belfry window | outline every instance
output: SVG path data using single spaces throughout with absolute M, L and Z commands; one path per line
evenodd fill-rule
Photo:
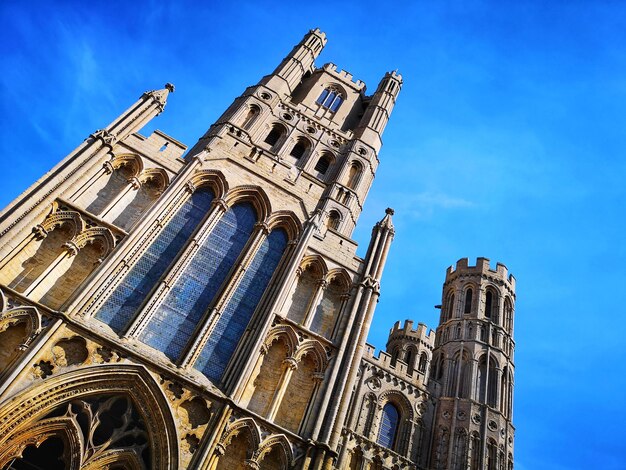
M 320 174 L 318 175 L 325 175 L 327 172 L 332 162 L 332 161 L 331 157 L 325 154 L 320 157 L 315 166 L 314 170 Z
M 468 289 L 465 294 L 465 298 L 464 311 L 465 314 L 469 314 L 471 312 L 472 304 L 472 293 L 473 295 L 472 289 Z
M 332 87 L 327 87 L 329 88 L 324 89 L 316 101 L 317 104 L 329 110 L 334 113 L 338 110 L 343 100 L 341 93 L 336 89 Z
M 379 432 L 377 442 L 381 445 L 390 449 L 394 448 L 399 420 L 399 413 L 396 407 L 392 403 L 387 403 L 383 408 Z

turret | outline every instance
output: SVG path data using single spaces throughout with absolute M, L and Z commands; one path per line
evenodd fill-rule
M 398 360 L 406 363 L 408 374 L 418 376 L 424 383 L 427 376 L 434 345 L 435 333 L 422 323 L 418 323 L 417 328 L 413 327 L 414 324 L 412 320 L 405 320 L 404 325 L 396 322 L 390 332 L 386 347 L 386 352 L 391 355 L 391 364 L 395 365 Z
M 461 468 L 461 462 L 471 461 L 471 468 L 504 468 L 508 461 L 512 467 L 513 440 L 512 411 L 512 397 L 514 366 L 513 359 L 513 316 L 515 297 L 515 280 L 503 264 L 497 263 L 495 269 L 491 269 L 488 258 L 478 258 L 475 266 L 470 266 L 465 258 L 458 261 L 455 267 L 448 268 L 443 288 L 440 323 L 437 329 L 429 386 L 434 396 L 441 399 L 434 420 L 431 459 L 432 468 Z
M 370 102 L 367 106 L 364 114 L 355 133 L 356 137 L 367 142 L 371 142 L 376 152 L 379 151 L 382 145 L 382 134 L 388 121 L 397 97 L 402 85 L 402 76 L 394 71 L 385 74 Z
M 321 52 L 327 41 L 325 34 L 317 28 L 308 32 L 304 37 L 283 60 L 272 74 L 263 78 L 260 83 L 283 95 L 291 95 L 296 87 L 301 81 L 304 75 L 314 70 L 314 62 Z

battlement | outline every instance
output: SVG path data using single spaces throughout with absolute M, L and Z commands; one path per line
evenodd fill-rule
M 349 84 L 358 91 L 364 93 L 366 89 L 366 86 L 364 82 L 360 80 L 353 80 L 353 76 L 350 72 L 343 70 L 338 70 L 335 64 L 330 62 L 323 65 L 322 69 L 328 73 L 332 75 L 345 84 Z
M 385 74 L 385 78 L 393 78 L 397 80 L 402 83 L 403 82 L 402 75 L 397 72 L 397 70 L 393 70 L 395 71 L 388 72 Z
M 389 339 L 396 335 L 401 335 L 410 336 L 421 339 L 422 341 L 434 343 L 435 336 L 435 332 L 427 327 L 424 323 L 419 322 L 416 329 L 413 328 L 414 321 L 406 319 L 401 327 L 400 325 L 400 321 L 396 321 L 390 330 Z
M 468 258 L 462 258 L 457 261 L 456 266 L 449 266 L 446 271 L 446 283 L 452 276 L 456 276 L 460 274 L 487 275 L 498 277 L 504 281 L 509 283 L 512 289 L 515 290 L 515 277 L 511 274 L 508 273 L 508 268 L 503 264 L 497 261 L 495 270 L 491 268 L 489 258 L 478 257 L 475 266 L 469 266 Z
M 424 378 L 424 374 L 419 372 L 415 369 L 410 373 L 408 364 L 402 360 L 398 359 L 392 365 L 392 355 L 382 350 L 379 350 L 376 356 L 376 349 L 373 345 L 366 343 L 363 358 L 383 369 L 396 374 L 397 376 L 406 380 L 413 381 L 417 380 L 423 382 Z

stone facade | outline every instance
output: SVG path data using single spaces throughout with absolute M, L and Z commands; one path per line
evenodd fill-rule
M 381 137 L 403 83 L 397 72 L 386 73 L 372 95 L 365 94 L 365 84 L 330 63 L 316 69 L 314 62 L 327 41 L 323 32 L 311 30 L 271 74 L 244 91 L 188 152 L 186 146 L 158 130 L 146 138 L 137 132 L 163 110 L 174 87 L 148 92 L 106 128 L 96 132 L 0 213 L 0 468 L 7 469 L 245 469 L 512 469 L 513 312 L 515 280 L 500 263 L 494 271 L 482 257 L 471 267 L 465 258 L 445 275 L 441 321 L 436 333 L 409 321 L 392 327 L 386 350 L 377 356 L 366 340 L 380 292 L 379 283 L 394 234 L 391 208 L 374 228 L 366 257 L 358 258 L 352 234 L 378 167 Z

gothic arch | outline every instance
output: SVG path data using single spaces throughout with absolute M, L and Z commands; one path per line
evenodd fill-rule
M 78 212 L 58 210 L 58 202 L 53 203 L 51 212 L 38 227 L 41 227 L 45 232 L 49 232 L 62 225 L 67 224 L 71 227 L 72 237 L 76 236 L 85 230 L 86 224 Z M 35 229 L 32 231 L 36 231 L 36 227 Z
M 322 373 L 325 371 L 329 361 L 325 349 L 319 341 L 311 339 L 307 339 L 302 342 L 294 355 L 294 359 L 299 362 L 308 354 L 311 353 L 316 366 L 316 372 Z
M 153 186 L 157 191 L 161 192 L 168 186 L 170 182 L 169 177 L 166 171 L 160 168 L 150 168 L 142 171 L 138 177 L 139 181 L 143 184 L 149 184 Z
M 174 470 L 178 468 L 178 442 L 175 424 L 168 401 L 153 377 L 143 366 L 125 364 L 101 365 L 78 369 L 51 378 L 20 393 L 9 401 L 0 406 L 0 436 L 3 436 L 2 449 L 19 445 L 18 439 L 26 430 L 30 429 L 47 414 L 60 406 L 78 399 L 84 399 L 101 395 L 117 395 L 125 397 L 135 406 L 148 432 L 152 467 L 159 470 Z
M 257 186 L 249 185 L 244 185 L 232 189 L 225 195 L 225 201 L 228 207 L 231 207 L 235 204 L 243 202 L 248 202 L 252 204 L 257 214 L 257 221 L 265 221 L 272 212 L 270 200 L 263 189 Z
M 269 349 L 269 348 L 274 342 L 280 338 L 284 340 L 287 347 L 289 356 L 293 356 L 297 349 L 298 349 L 299 341 L 298 337 L 294 329 L 289 325 L 277 325 L 271 329 L 268 333 L 264 343 L 265 348 Z
M 314 267 L 317 273 L 319 273 L 321 278 L 325 277 L 328 272 L 328 268 L 326 263 L 324 259 L 318 255 L 308 255 L 303 258 L 300 264 L 300 269 L 304 271 L 310 267 Z
M 282 228 L 286 231 L 289 241 L 296 241 L 303 227 L 295 214 L 291 211 L 278 211 L 273 213 L 267 218 L 265 222 L 268 226 L 270 230 L 274 230 L 276 228 Z
M 194 188 L 209 187 L 214 193 L 215 200 L 218 200 L 222 198 L 227 194 L 229 187 L 227 182 L 222 172 L 215 170 L 199 170 L 190 179 L 189 181 Z
M 30 446 L 38 447 L 45 441 L 50 438 L 55 437 L 60 438 L 64 444 L 67 470 L 77 470 L 81 469 L 81 461 L 80 457 L 83 452 L 84 445 L 82 433 L 78 424 L 74 417 L 64 416 L 44 420 L 32 426 L 15 433 L 8 445 L 4 445 L 0 451 L 0 465 L 4 465 L 13 459 L 21 457 L 25 449 Z
M 219 445 L 224 449 L 231 443 L 232 439 L 243 431 L 247 431 L 251 440 L 251 449 L 249 449 L 249 457 L 252 457 L 253 453 L 258 449 L 261 441 L 261 433 L 259 428 L 255 421 L 251 418 L 241 418 L 228 425 L 221 438 L 218 445 Z
M 143 171 L 144 167 L 143 160 L 138 154 L 127 153 L 123 154 L 115 155 L 110 161 L 112 167 L 117 170 L 122 167 L 127 166 L 131 177 L 136 177 Z
M 107 256 L 112 251 L 116 244 L 116 241 L 113 235 L 109 229 L 105 227 L 92 227 L 85 230 L 76 236 L 71 241 L 78 249 L 85 247 L 88 243 L 92 243 L 99 240 L 102 244 L 102 257 Z
M 28 344 L 42 331 L 42 325 L 41 316 L 36 308 L 31 306 L 22 306 L 0 313 L 0 332 L 4 331 L 11 325 L 20 322 L 25 322 L 27 327 L 26 330 L 26 340 L 24 344 Z
M 346 294 L 349 289 L 351 284 L 351 279 L 348 273 L 344 269 L 336 268 L 328 272 L 325 279 L 328 283 L 335 281 L 339 283 L 346 290 Z
M 398 407 L 401 413 L 401 419 L 406 420 L 413 421 L 414 418 L 413 409 L 410 402 L 406 396 L 400 392 L 394 390 L 390 390 L 381 394 L 378 399 L 379 403 L 379 407 L 383 407 L 386 403 L 390 402 Z
M 278 434 L 280 435 L 269 436 L 260 444 L 258 448 L 253 454 L 253 461 L 261 462 L 264 456 L 278 446 L 282 458 L 285 464 L 284 468 L 290 468 L 293 463 L 293 451 L 288 440 L 284 434 Z

